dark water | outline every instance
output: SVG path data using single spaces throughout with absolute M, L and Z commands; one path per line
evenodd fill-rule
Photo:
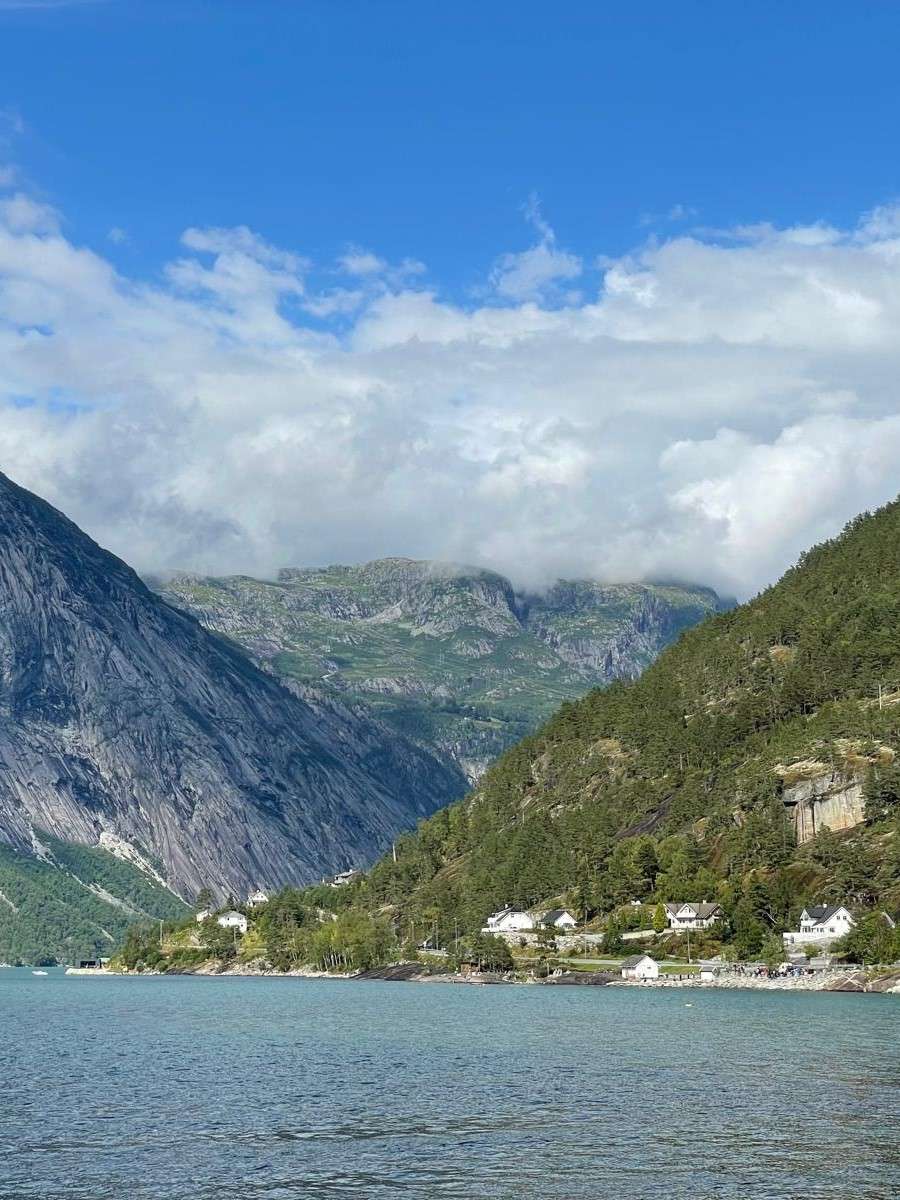
M 84 978 L 0 970 L 0 1013 L 5 1034 L 0 1052 L 0 1200 L 284 1200 L 305 1197 L 565 1198 L 620 1197 L 895 1200 L 900 1191 L 900 997 L 648 990 L 476 987 L 282 979 Z

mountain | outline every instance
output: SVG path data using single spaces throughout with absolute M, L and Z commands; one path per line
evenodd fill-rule
M 336 697 L 363 702 L 400 731 L 454 761 L 473 783 L 502 751 L 533 730 L 562 703 L 616 678 L 635 678 L 678 633 L 723 605 L 709 588 L 649 584 L 603 585 L 584 581 L 560 582 L 541 595 L 518 594 L 508 580 L 495 572 L 444 563 L 391 558 L 356 566 L 282 570 L 274 583 L 241 576 L 214 578 L 180 575 L 160 585 L 164 598 L 196 616 L 205 626 L 232 638 L 279 676 L 329 690 Z
M 390 905 L 401 922 L 439 916 L 444 927 L 477 928 L 487 912 L 506 903 L 525 906 L 563 895 L 586 915 L 608 913 L 631 900 L 721 900 L 743 954 L 759 954 L 765 934 L 796 918 L 801 902 L 819 901 L 900 907 L 900 501 L 853 521 L 841 536 L 810 551 L 776 584 L 749 603 L 712 617 L 680 636 L 636 682 L 618 683 L 569 705 L 493 765 L 470 797 L 430 818 L 371 871 L 368 884 L 373 905 Z
M 21 877 L 24 856 L 37 854 L 50 867 L 60 856 L 41 850 L 51 840 L 109 851 L 185 897 L 208 885 L 217 895 L 312 880 L 326 872 L 370 861 L 397 833 L 463 792 L 461 773 L 360 710 L 298 686 L 290 690 L 261 670 L 232 642 L 217 636 L 149 590 L 128 566 L 102 549 L 53 507 L 0 475 L 0 841 L 10 846 Z M 19 906 L 15 895 L 4 890 L 8 910 Z

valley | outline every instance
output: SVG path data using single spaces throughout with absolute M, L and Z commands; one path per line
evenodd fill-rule
M 356 566 L 282 570 L 274 582 L 239 576 L 216 578 L 180 575 L 156 584 L 165 599 L 189 612 L 209 628 L 234 640 L 283 680 L 322 690 L 344 701 L 363 704 L 402 733 L 447 757 L 474 783 L 497 756 L 548 718 L 564 702 L 617 679 L 633 679 L 683 630 L 727 606 L 708 588 L 659 584 L 603 585 L 586 581 L 559 581 L 539 595 L 517 592 L 509 580 L 494 572 L 447 563 L 391 558 Z

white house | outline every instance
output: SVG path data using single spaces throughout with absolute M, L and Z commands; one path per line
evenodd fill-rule
M 785 932 L 782 937 L 786 945 L 802 945 L 808 943 L 829 945 L 850 931 L 857 924 L 847 907 L 818 905 L 805 908 L 801 914 L 799 930 Z
M 507 907 L 490 915 L 480 932 L 493 934 L 510 933 L 530 931 L 534 929 L 535 923 L 532 917 L 526 912 Z
M 577 927 L 577 922 L 574 916 L 568 910 L 562 909 L 555 909 L 544 913 L 539 923 L 545 928 L 554 928 L 560 930 L 570 930 Z
M 699 929 L 706 929 L 722 919 L 723 913 L 721 906 L 715 903 L 668 903 L 664 905 L 669 928 L 674 930 Z
M 362 872 L 356 869 L 352 869 L 336 874 L 331 881 L 330 887 L 339 887 L 346 886 L 362 876 Z
M 648 955 L 634 955 L 624 960 L 621 965 L 622 978 L 638 980 L 655 979 L 659 977 L 659 964 Z
M 248 907 L 257 907 L 267 903 L 270 897 L 263 891 L 258 888 L 256 891 L 249 895 L 247 902 Z
M 204 908 L 196 913 L 196 918 L 197 923 L 201 923 L 209 918 L 212 914 L 209 909 Z
M 217 919 L 218 925 L 224 928 L 236 929 L 242 935 L 246 934 L 248 926 L 247 919 L 245 915 L 234 910 L 230 910 L 220 915 Z

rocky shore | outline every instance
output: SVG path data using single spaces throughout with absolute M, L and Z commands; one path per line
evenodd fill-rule
M 852 967 L 834 968 L 813 974 L 786 978 L 732 974 L 724 974 L 713 980 L 701 980 L 699 975 L 672 977 L 662 976 L 654 980 L 631 981 L 609 972 L 564 971 L 542 978 L 491 972 L 456 973 L 446 969 L 425 967 L 419 962 L 402 962 L 360 972 L 342 974 L 301 967 L 284 972 L 267 966 L 262 960 L 227 965 L 211 960 L 197 966 L 176 973 L 206 976 L 301 978 L 314 979 L 342 979 L 351 982 L 365 981 L 467 984 L 471 986 L 504 985 L 577 986 L 609 986 L 635 988 L 737 989 L 771 991 L 810 991 L 900 994 L 900 967 L 880 970 Z
M 662 976 L 654 980 L 635 981 L 615 980 L 615 985 L 626 987 L 728 989 L 779 991 L 805 991 L 879 993 L 900 994 L 900 968 L 877 972 L 855 967 L 844 967 L 818 972 L 814 974 L 783 978 L 776 977 L 724 974 L 713 980 L 701 980 L 699 976 L 672 978 Z

